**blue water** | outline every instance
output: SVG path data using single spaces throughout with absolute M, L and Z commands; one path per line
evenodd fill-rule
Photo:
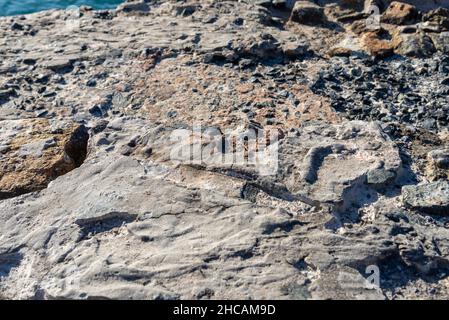
M 96 9 L 106 9 L 115 8 L 119 4 L 123 2 L 123 0 L 0 0 L 0 16 L 6 16 L 30 13 L 36 12 L 48 9 L 60 8 L 64 9 L 72 5 L 80 6 L 81 5 L 87 5 L 92 7 Z

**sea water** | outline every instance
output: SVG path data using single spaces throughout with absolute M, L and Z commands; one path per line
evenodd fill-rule
M 92 7 L 96 9 L 106 9 L 115 8 L 119 4 L 123 2 L 123 0 L 0 0 L 0 16 L 7 16 L 30 13 L 41 11 L 43 10 L 59 8 L 64 9 L 68 7 L 73 6 L 87 5 Z

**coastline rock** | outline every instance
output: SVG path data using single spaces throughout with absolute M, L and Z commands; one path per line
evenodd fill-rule
M 367 32 L 361 36 L 361 41 L 364 49 L 372 56 L 380 58 L 384 58 L 390 56 L 394 53 L 394 46 L 391 41 L 385 40 L 381 38 L 382 30 L 377 31 L 373 31 Z
M 361 205 L 365 200 L 364 195 L 368 195 L 373 191 L 365 190 L 363 186 L 366 178 L 373 184 L 380 184 L 379 179 L 373 179 L 373 173 L 382 162 L 385 170 L 394 175 L 400 168 L 402 164 L 397 150 L 391 142 L 386 139 L 375 124 L 354 121 L 335 125 L 316 126 L 310 125 L 303 128 L 299 133 L 299 138 L 288 138 L 281 143 L 279 152 L 281 159 L 280 168 L 292 173 L 289 177 L 286 173 L 282 173 L 283 178 L 286 182 L 286 188 L 294 194 L 299 193 L 318 202 L 331 204 L 340 210 L 346 210 L 353 206 Z M 353 199 L 350 190 L 359 190 L 359 200 Z M 292 153 L 292 156 L 283 155 L 284 152 Z M 386 178 L 384 184 L 391 179 Z M 331 171 L 336 173 L 331 177 Z
M 436 51 L 433 43 L 430 37 L 424 34 L 419 33 L 417 34 L 401 34 L 395 38 L 395 52 L 402 55 L 416 57 L 427 57 L 431 55 Z
M 326 21 L 326 17 L 324 13 L 324 9 L 310 1 L 296 1 L 291 13 L 290 20 L 297 23 L 308 25 L 318 25 L 323 23 Z
M 0 199 L 15 197 L 22 194 L 43 189 L 47 186 L 49 182 L 81 165 L 87 154 L 87 145 L 89 137 L 86 128 L 82 126 L 68 125 L 60 130 L 53 131 L 46 120 L 20 120 L 18 121 L 1 121 L 3 142 L 1 146 L 0 163 L 1 168 L 0 181 Z
M 414 186 L 408 186 L 404 187 L 402 192 L 404 205 L 412 209 L 431 214 L 440 214 L 445 215 L 449 213 L 449 183 L 445 181 L 431 183 Z
M 427 172 L 427 176 L 431 181 L 442 179 L 447 179 L 449 176 L 449 149 L 439 149 L 437 150 L 433 150 L 427 154 L 427 160 L 428 162 L 426 170 Z
M 392 182 L 396 177 L 396 176 L 395 172 L 383 169 L 376 169 L 369 171 L 367 174 L 367 184 L 377 186 L 384 186 Z
M 118 6 L 116 10 L 118 13 L 121 12 L 127 13 L 134 12 L 148 12 L 150 9 L 150 7 L 147 0 L 142 0 L 140 1 L 128 1 Z
M 381 22 L 386 23 L 398 25 L 413 24 L 417 22 L 420 17 L 418 11 L 414 6 L 396 1 L 392 1 L 381 17 Z
M 445 54 L 449 53 L 449 33 L 448 31 L 437 34 L 432 34 L 431 37 L 435 46 L 435 48 Z
M 449 0 L 430 1 L 424 0 L 426 1 L 418 0 L 402 0 L 398 1 L 386 0 L 365 0 L 365 8 L 372 5 L 376 5 L 382 10 L 386 9 L 392 2 L 397 2 L 409 5 L 416 7 L 419 11 L 425 12 L 433 10 L 440 7 L 449 8 Z
M 447 31 L 449 30 L 449 9 L 443 8 L 439 8 L 426 13 L 423 17 L 423 21 L 424 21 L 433 26 L 436 26 L 438 32 Z

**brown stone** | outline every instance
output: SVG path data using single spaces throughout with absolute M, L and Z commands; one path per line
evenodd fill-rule
M 246 84 L 242 84 L 237 86 L 236 89 L 239 93 L 248 93 L 254 90 L 254 85 L 247 83 Z
M 386 10 L 381 17 L 381 22 L 390 24 L 401 25 L 408 24 L 412 24 L 417 22 L 419 18 L 419 13 L 417 9 L 413 6 L 409 4 L 393 1 Z
M 42 119 L 32 120 L 22 120 L 23 124 L 27 129 L 19 132 L 7 143 L 7 149 L 3 151 L 4 157 L 0 158 L 0 199 L 8 198 L 31 192 L 40 190 L 46 187 L 49 182 L 81 165 L 86 157 L 88 136 L 87 130 L 84 126 L 72 125 L 60 131 L 52 131 L 47 120 Z
M 366 32 L 370 31 L 367 27 L 366 21 L 355 21 L 354 24 L 353 22 L 349 28 L 353 33 L 360 36 L 361 35 Z
M 330 57 L 338 56 L 342 56 L 347 57 L 352 55 L 353 53 L 353 51 L 351 49 L 342 47 L 334 47 L 329 50 L 328 55 Z
M 394 47 L 391 41 L 380 38 L 380 32 L 376 31 L 370 31 L 362 35 L 361 40 L 362 45 L 365 50 L 371 55 L 378 58 L 384 58 L 392 55 L 394 51 Z
M 434 45 L 431 39 L 428 35 L 421 33 L 415 33 L 409 34 L 404 33 L 395 35 L 393 40 L 395 53 L 406 56 L 415 57 L 427 57 L 432 55 L 436 50 Z
M 445 31 L 449 30 L 449 10 L 445 8 L 438 8 L 438 9 L 430 11 L 423 16 L 423 20 L 427 22 L 429 24 L 437 27 L 438 31 Z
M 290 20 L 301 24 L 310 25 L 317 25 L 322 23 L 326 21 L 326 19 L 323 8 L 310 1 L 297 1 L 291 13 Z

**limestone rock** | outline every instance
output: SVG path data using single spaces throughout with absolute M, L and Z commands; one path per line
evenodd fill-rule
M 438 149 L 430 151 L 427 156 L 427 162 L 428 160 L 426 171 L 427 169 L 427 177 L 431 180 L 447 179 L 449 175 L 449 149 Z
M 448 31 L 437 34 L 432 34 L 431 37 L 436 49 L 444 53 L 449 53 L 449 31 Z
M 427 1 L 411 0 L 407 0 L 405 1 L 409 3 L 416 6 L 419 10 L 424 11 L 429 11 L 437 9 L 441 7 L 442 8 L 449 9 L 449 1 L 447 0 L 439 0 L 438 2 L 432 1 Z
M 45 67 L 51 70 L 58 72 L 69 72 L 72 67 L 73 60 L 70 59 L 70 58 L 63 57 L 59 58 L 53 59 L 45 63 Z
M 295 59 L 296 58 L 303 57 L 309 53 L 310 51 L 309 47 L 311 47 L 306 43 L 305 43 L 288 42 L 282 46 L 282 50 L 283 52 L 287 57 Z
M 381 38 L 382 30 L 374 31 L 367 32 L 361 36 L 361 41 L 364 49 L 372 56 L 380 58 L 384 58 L 390 56 L 394 53 L 394 46 L 392 42 Z
M 439 8 L 426 13 L 423 17 L 423 21 L 424 21 L 431 25 L 436 27 L 439 32 L 444 31 L 448 31 L 449 29 L 449 9 L 443 8 Z
M 434 150 L 430 152 L 429 151 L 428 158 L 432 165 L 442 169 L 448 169 L 449 167 L 449 149 L 441 149 L 437 150 Z
M 315 299 L 325 300 L 330 299 L 347 300 L 385 300 L 385 297 L 380 290 L 368 282 L 360 273 L 353 269 L 348 267 L 336 268 L 323 274 L 317 282 L 310 288 L 311 296 Z
M 441 214 L 445 215 L 449 213 L 449 185 L 447 181 L 439 181 L 441 182 L 436 182 L 413 186 L 407 186 L 403 188 L 403 204 L 412 209 L 432 214 Z
M 400 34 L 395 40 L 395 52 L 402 55 L 416 57 L 427 57 L 431 55 L 435 52 L 435 47 L 430 37 L 426 35 L 421 33 L 415 34 Z
M 350 56 L 354 53 L 353 52 L 351 49 L 342 47 L 334 47 L 329 50 L 328 54 L 330 57 L 339 56 Z
M 390 169 L 392 173 L 398 171 L 401 166 L 401 160 L 397 150 L 392 143 L 385 138 L 375 125 L 358 122 L 351 122 L 332 126 L 305 126 L 298 138 L 288 138 L 280 144 L 280 168 L 284 168 L 281 172 L 287 188 L 293 193 L 303 194 L 312 199 L 324 203 L 330 203 L 343 208 L 348 208 L 354 204 L 350 190 L 356 188 L 361 195 L 365 191 L 369 195 L 369 190 L 362 191 L 364 182 L 369 171 L 377 168 L 379 162 L 383 162 L 385 171 Z M 330 172 L 335 172 L 331 179 Z M 364 201 L 362 195 L 360 201 Z
M 381 20 L 382 22 L 386 23 L 400 25 L 417 23 L 419 16 L 418 10 L 414 6 L 396 1 L 393 1 L 382 15 Z
M 294 6 L 291 13 L 290 20 L 301 24 L 312 25 L 318 25 L 326 21 L 326 17 L 324 13 L 324 9 L 310 1 L 297 1 Z
M 147 12 L 150 10 L 150 6 L 146 0 L 143 0 L 139 1 L 128 1 L 122 4 L 117 7 L 117 12 L 122 12 L 126 13 L 135 12 Z
M 369 171 L 367 174 L 367 183 L 371 185 L 380 186 L 385 185 L 392 182 L 396 177 L 395 173 L 388 170 L 382 169 L 376 169 Z
M 393 2 L 397 2 L 409 5 L 416 7 L 420 11 L 425 12 L 433 10 L 440 7 L 449 8 L 449 1 L 447 0 L 432 1 L 412 0 L 403 0 L 399 1 L 385 0 L 365 0 L 365 8 L 367 8 L 374 5 L 378 6 L 381 10 L 385 10 Z
M 0 164 L 1 168 L 0 181 L 0 199 L 17 196 L 21 194 L 38 190 L 45 188 L 49 182 L 81 165 L 87 154 L 87 145 L 89 137 L 84 126 L 69 125 L 59 131 L 53 132 L 47 120 L 20 120 L 18 121 L 1 121 L 3 142 L 1 147 Z
M 363 5 L 364 3 L 363 9 L 364 7 L 365 12 L 367 12 L 371 9 L 378 8 L 379 10 L 378 14 L 379 13 L 386 9 L 389 5 L 391 1 L 392 0 L 363 0 Z

